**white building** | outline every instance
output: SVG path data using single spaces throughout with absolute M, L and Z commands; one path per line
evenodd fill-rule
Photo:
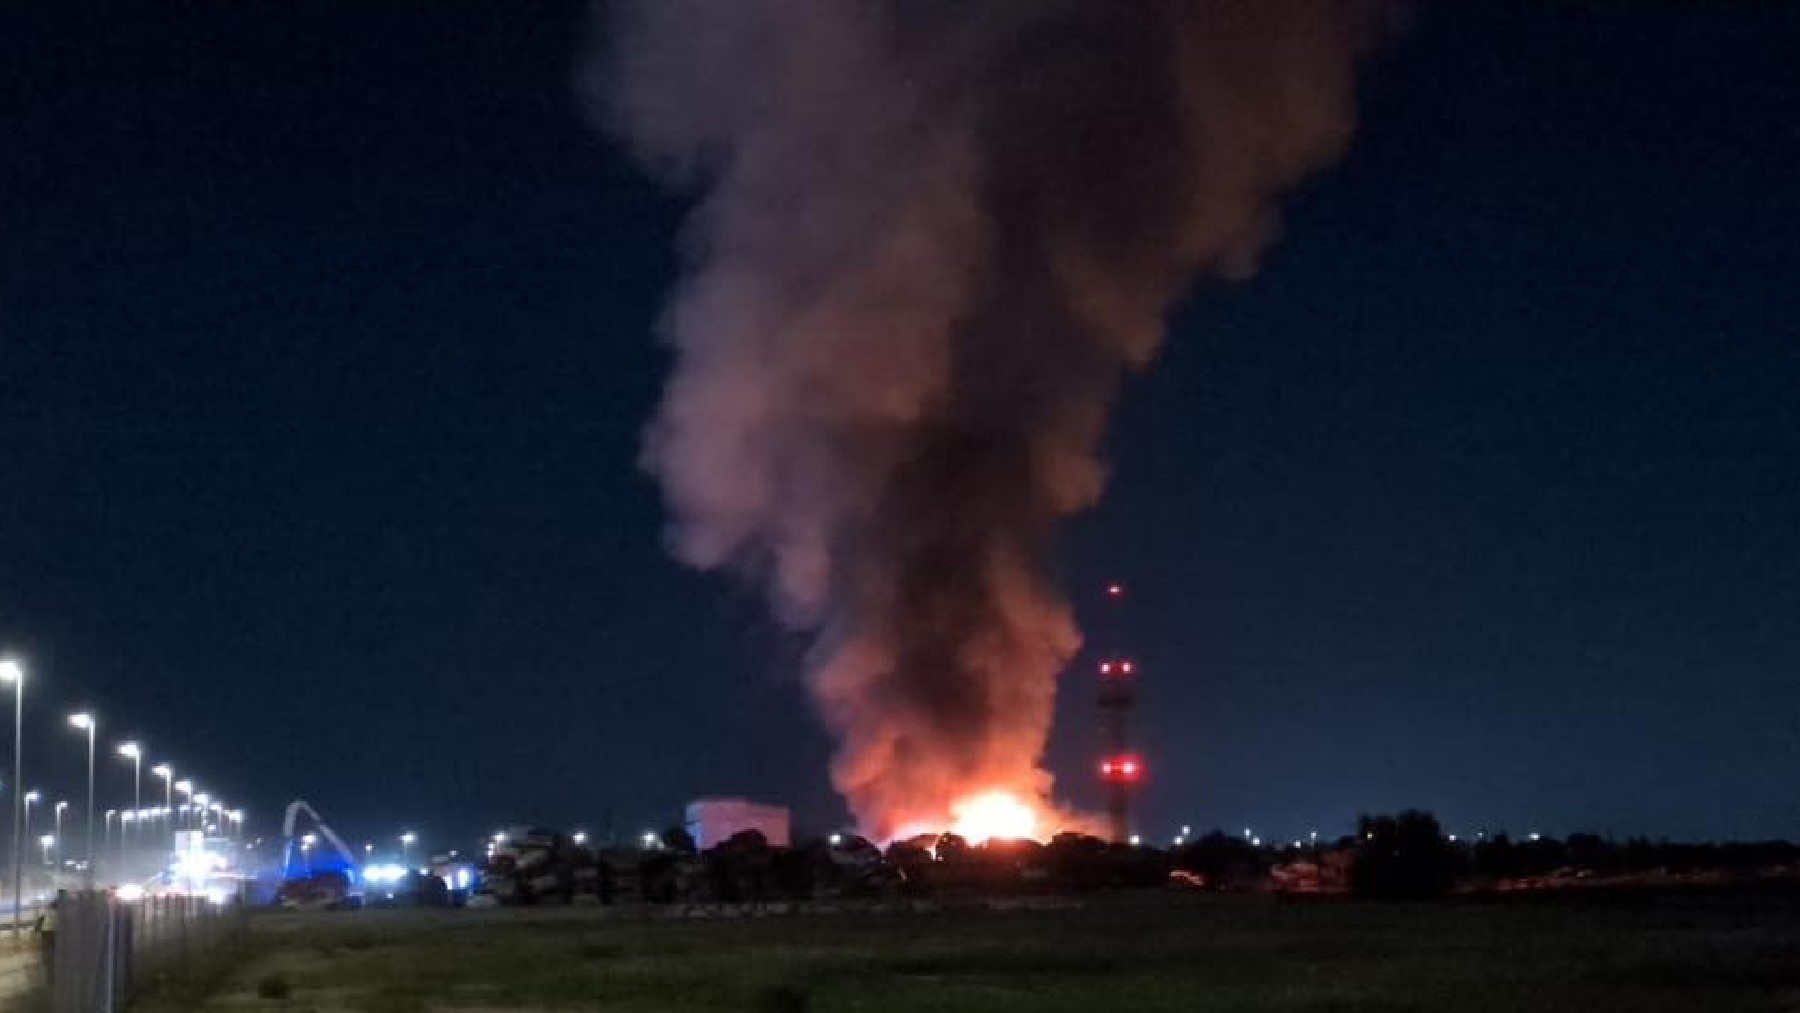
M 704 850 L 715 846 L 739 832 L 753 829 L 761 832 L 771 846 L 784 848 L 790 845 L 790 811 L 785 807 L 758 804 L 742 799 L 699 799 L 688 804 L 685 813 L 685 827 L 699 849 Z

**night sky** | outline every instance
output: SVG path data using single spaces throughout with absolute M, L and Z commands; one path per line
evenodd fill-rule
M 747 591 L 668 560 L 658 493 L 635 459 L 669 361 L 653 332 L 675 270 L 681 210 L 587 122 L 573 83 L 589 25 L 581 3 L 142 4 L 37 3 L 0 9 L 0 642 L 27 662 L 27 782 L 79 801 L 82 743 L 62 715 L 92 705 L 106 745 L 131 735 L 251 812 L 265 833 L 288 798 L 308 797 L 350 838 L 384 840 L 410 827 L 441 848 L 515 821 L 631 832 L 672 821 L 689 797 L 735 793 L 788 804 L 820 830 L 844 818 L 825 774 L 831 749 L 796 678 L 799 650 Z M 1447 827 L 1708 837 L 1800 835 L 1800 110 L 1800 6 L 1773 4 L 1436 4 L 1367 73 L 1356 148 L 1291 202 L 1286 237 L 1253 282 L 1198 290 L 1178 315 L 1164 361 L 1131 385 L 1114 428 L 1110 495 L 1069 531 L 1060 565 L 1088 615 L 1105 580 L 1132 587 L 1124 633 L 1142 661 L 1140 737 L 1151 767 L 1141 825 L 1159 836 L 1184 823 L 1288 837 L 1344 831 L 1359 810 L 1430 807 Z M 1049 762 L 1070 799 L 1095 805 L 1092 693 L 1083 661 L 1069 673 Z M 102 808 L 128 798 L 130 764 L 102 757 Z

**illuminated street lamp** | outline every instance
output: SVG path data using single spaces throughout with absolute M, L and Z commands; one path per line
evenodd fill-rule
M 161 763 L 152 767 L 150 772 L 164 781 L 165 791 L 164 805 L 160 814 L 164 817 L 170 817 L 174 810 L 174 806 L 172 798 L 173 793 L 174 771 L 171 765 L 167 763 Z M 169 818 L 169 827 L 163 828 L 165 837 L 173 830 L 173 819 Z
M 182 792 L 184 796 L 184 803 L 191 802 L 194 789 L 193 782 L 189 778 L 173 782 L 173 789 Z M 181 812 L 186 813 L 191 811 L 191 805 L 183 805 Z M 184 830 L 186 821 L 182 821 Z
M 137 741 L 128 741 L 118 745 L 115 750 L 120 757 L 129 759 L 133 762 L 134 779 L 133 808 L 138 810 L 139 835 L 140 839 L 147 828 L 142 826 L 144 819 L 141 804 L 141 779 L 142 769 L 141 765 L 143 750 Z M 122 835 L 120 860 L 121 864 L 120 875 L 125 875 L 124 864 L 127 858 L 126 842 Z M 132 850 L 129 854 L 135 856 L 136 852 Z
M 53 834 L 59 841 L 62 837 L 62 829 L 63 811 L 68 807 L 69 803 L 63 800 L 58 800 L 53 807 L 53 823 L 54 827 Z
M 172 807 L 173 776 L 174 772 L 172 766 L 167 763 L 159 763 L 151 768 L 150 772 L 165 781 L 165 807 Z
M 406 831 L 399 836 L 399 840 L 402 846 L 402 865 L 410 865 L 410 848 L 417 839 L 416 834 L 410 831 Z
M 117 752 L 119 756 L 132 760 L 134 771 L 134 784 L 133 807 L 141 810 L 141 763 L 143 752 L 140 744 L 134 741 L 128 741 L 117 746 Z
M 23 803 L 18 791 L 22 784 L 22 700 L 25 680 L 23 667 L 15 659 L 0 660 L 0 681 L 11 685 L 13 689 L 15 714 L 11 779 L 14 789 L 12 841 L 13 859 L 13 934 L 16 941 L 21 936 L 21 916 L 22 858 L 24 846 Z
M 38 839 L 43 852 L 42 864 L 47 866 L 51 865 L 51 860 L 50 856 L 51 850 L 55 847 L 57 840 L 56 836 L 52 834 L 45 834 Z
M 120 813 L 120 834 L 117 855 L 117 861 L 122 869 L 126 854 L 126 843 L 131 825 L 140 819 L 139 813 L 134 810 L 125 810 Z
M 94 751 L 97 722 L 92 712 L 78 712 L 69 716 L 68 720 L 71 727 L 87 732 L 88 756 L 88 791 L 86 819 L 86 855 L 87 859 L 85 880 L 91 887 L 95 864 L 93 829 L 95 810 L 95 778 Z

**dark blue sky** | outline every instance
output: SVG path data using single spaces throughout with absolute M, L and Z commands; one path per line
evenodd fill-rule
M 571 82 L 586 23 L 578 3 L 259 5 L 84 5 L 40 2 L 0 13 L 0 638 L 30 663 L 28 781 L 76 798 L 81 750 L 60 715 L 90 701 L 111 732 L 134 734 L 267 818 L 298 794 L 358 838 L 417 828 L 439 842 L 519 819 L 634 830 L 698 794 L 742 793 L 791 804 L 815 826 L 839 816 L 824 773 L 829 749 L 794 678 L 796 651 L 743 592 L 675 567 L 660 550 L 661 506 L 633 459 L 667 362 L 651 336 L 680 210 L 584 124 Z M 1449 826 L 1705 836 L 1800 835 L 1800 202 L 1800 10 L 1788 4 L 1436 5 L 1369 75 L 1356 151 L 1293 202 L 1286 238 L 1255 282 L 1199 292 L 1178 317 L 1165 361 L 1132 386 L 1113 435 L 1114 487 L 1101 509 L 1071 529 L 1064 567 L 1078 590 L 1119 575 L 1136 593 L 1126 630 L 1144 662 L 1145 825 L 1340 831 L 1359 810 L 1424 805 Z M 1075 800 L 1093 800 L 1091 687 L 1072 672 L 1050 760 Z M 102 791 L 122 798 L 130 768 L 113 761 Z

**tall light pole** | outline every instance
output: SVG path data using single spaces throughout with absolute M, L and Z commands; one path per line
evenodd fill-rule
M 173 789 L 182 792 L 184 796 L 184 802 L 190 804 L 188 808 L 184 808 L 182 812 L 186 812 L 191 806 L 192 795 L 194 789 L 193 782 L 188 779 L 185 779 L 173 782 Z M 185 825 L 180 827 L 185 830 Z M 185 824 L 185 820 L 181 822 Z
M 417 839 L 415 834 L 409 830 L 401 834 L 399 838 L 402 848 L 402 865 L 410 866 L 410 850 L 412 845 Z
M 128 809 L 120 812 L 120 833 L 115 855 L 119 868 L 123 869 L 126 860 L 127 850 L 127 842 L 133 824 L 137 823 L 140 818 L 138 811 Z
M 119 756 L 130 759 L 133 763 L 134 777 L 133 809 L 139 812 L 138 840 L 141 841 L 147 828 L 143 826 L 143 816 L 141 802 L 141 763 L 143 751 L 139 743 L 135 741 L 128 741 L 118 745 L 115 750 Z M 128 862 L 135 865 L 136 851 L 122 848 L 120 876 L 125 876 L 127 871 L 123 866 Z
M 103 814 L 103 850 L 110 847 L 112 839 L 111 830 L 113 819 L 117 814 L 117 810 L 113 809 L 106 809 Z
M 134 771 L 134 782 L 133 809 L 141 809 L 141 769 L 142 750 L 139 744 L 133 740 L 120 744 L 117 748 L 118 755 L 132 760 Z
M 14 798 L 12 843 L 13 859 L 13 934 L 16 940 L 21 935 L 22 881 L 22 860 L 25 837 L 22 822 L 22 701 L 25 681 L 23 668 L 15 659 L 0 660 L 0 681 L 10 684 L 13 689 L 15 708 L 12 773 L 11 774 Z
M 69 804 L 66 800 L 59 800 L 54 805 L 54 828 L 53 835 L 55 840 L 56 862 L 53 882 L 60 877 L 63 856 L 62 847 L 62 814 Z
M 173 813 L 174 809 L 172 798 L 174 772 L 172 766 L 167 763 L 161 763 L 151 768 L 151 773 L 164 781 L 165 787 L 165 800 L 164 807 L 166 811 L 165 815 Z
M 182 801 L 185 805 L 182 811 L 189 813 L 194 810 L 194 786 L 193 779 L 184 779 L 175 782 L 175 791 L 182 793 Z M 182 829 L 187 829 L 187 820 L 183 819 L 182 824 Z
M 87 886 L 92 887 L 95 871 L 94 836 L 92 832 L 95 812 L 95 740 L 97 722 L 92 712 L 79 712 L 68 716 L 70 726 L 87 733 L 88 783 L 86 830 L 86 849 L 87 861 L 84 881 Z

